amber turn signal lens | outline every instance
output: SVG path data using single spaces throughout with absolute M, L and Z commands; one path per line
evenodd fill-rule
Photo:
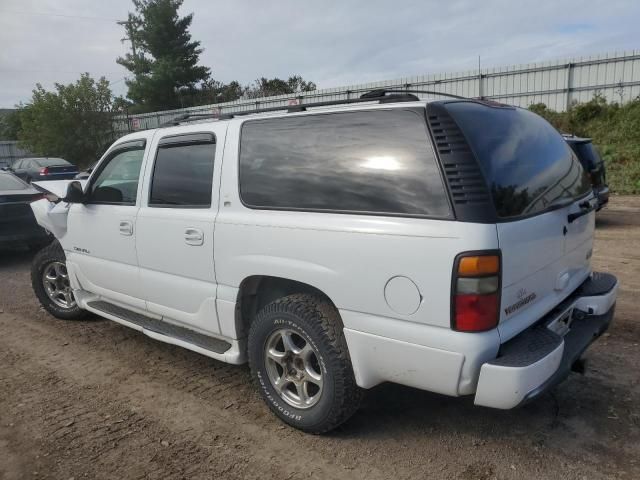
M 470 256 L 461 258 L 458 267 L 458 274 L 461 276 L 474 276 L 496 274 L 500 271 L 500 263 L 498 255 L 484 255 L 482 256 Z

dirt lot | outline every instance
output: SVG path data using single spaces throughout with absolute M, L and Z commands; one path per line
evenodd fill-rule
M 459 478 L 463 479 L 616 478 L 640 478 L 640 316 L 634 303 L 640 294 L 640 197 L 616 197 L 598 219 L 595 267 L 615 273 L 622 282 L 615 325 L 588 353 L 588 370 L 585 376 L 573 375 L 552 393 L 517 411 L 497 411 L 473 406 L 473 398 L 450 398 L 393 385 L 383 385 L 369 392 L 361 411 L 339 431 L 325 437 L 309 436 L 283 426 L 270 412 L 250 386 L 248 368 L 231 366 L 150 339 L 134 331 L 105 320 L 66 322 L 54 319 L 40 309 L 29 284 L 30 254 L 15 251 L 0 253 L 0 478 L 281 478 Z

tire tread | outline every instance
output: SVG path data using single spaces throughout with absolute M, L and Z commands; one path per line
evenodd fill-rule
M 356 383 L 345 337 L 343 331 L 343 325 L 338 312 L 326 297 L 313 294 L 293 294 L 278 299 L 264 307 L 253 322 L 260 322 L 262 318 L 282 312 L 286 312 L 301 318 L 312 320 L 311 324 L 319 338 L 323 339 L 322 346 L 329 351 L 326 360 L 331 366 L 335 381 L 334 403 L 327 417 L 317 424 L 308 427 L 291 424 L 298 428 L 309 433 L 320 434 L 327 433 L 342 424 L 352 416 L 358 409 L 364 393 Z M 256 329 L 251 329 L 249 335 L 249 344 L 257 340 L 252 337 Z M 256 370 L 250 355 L 250 365 L 252 372 Z M 255 384 L 259 382 L 254 374 L 253 375 Z

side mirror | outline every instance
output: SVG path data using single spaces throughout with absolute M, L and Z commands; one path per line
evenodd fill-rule
M 66 195 L 63 201 L 70 203 L 85 203 L 85 194 L 83 190 L 82 185 L 79 181 L 73 181 L 68 184 L 67 191 Z

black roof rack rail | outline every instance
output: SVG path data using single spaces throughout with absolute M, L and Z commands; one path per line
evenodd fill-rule
M 385 95 L 390 93 L 397 94 L 421 94 L 438 95 L 451 98 L 469 100 L 469 98 L 467 97 L 441 92 L 436 91 L 415 89 L 397 88 L 382 88 L 373 90 L 362 95 L 360 98 L 375 99 L 380 97 L 384 97 Z
M 160 125 L 160 127 L 176 126 L 186 122 L 210 119 L 217 119 L 221 120 L 230 119 L 239 116 L 282 111 L 286 111 L 290 113 L 306 111 L 307 108 L 311 108 L 338 105 L 347 104 L 354 104 L 376 101 L 382 103 L 420 101 L 419 97 L 415 95 L 417 93 L 439 95 L 459 99 L 468 99 L 465 97 L 433 91 L 423 90 L 387 89 L 376 89 L 362 95 L 358 98 L 317 102 L 285 106 L 270 107 L 226 113 L 214 114 L 184 114 Z

